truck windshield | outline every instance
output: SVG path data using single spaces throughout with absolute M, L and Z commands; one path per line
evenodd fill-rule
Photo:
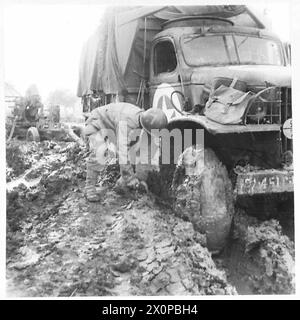
M 182 38 L 181 41 L 184 57 L 188 65 L 194 66 L 213 65 L 243 64 L 266 65 L 282 65 L 283 61 L 279 45 L 271 39 L 261 38 L 245 35 L 221 35 L 203 36 L 193 34 Z

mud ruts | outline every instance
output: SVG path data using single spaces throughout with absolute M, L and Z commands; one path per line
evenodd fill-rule
M 292 293 L 294 289 L 294 253 L 293 242 L 283 235 L 278 221 L 272 220 L 262 222 L 242 214 L 236 214 L 229 244 L 234 245 L 230 253 L 213 259 L 206 247 L 206 237 L 193 228 L 193 224 L 175 215 L 171 207 L 160 201 L 150 193 L 134 193 L 121 196 L 108 188 L 102 203 L 89 204 L 84 197 L 83 190 L 85 179 L 85 164 L 86 150 L 73 143 L 48 143 L 36 144 L 37 154 L 43 153 L 38 161 L 33 162 L 27 177 L 28 181 L 37 177 L 42 178 L 32 188 L 22 184 L 7 193 L 7 268 L 8 294 L 15 296 L 92 296 L 115 295 L 215 295 L 243 293 L 251 294 L 256 293 Z M 113 186 L 119 175 L 118 165 L 114 165 L 102 172 L 101 179 L 106 186 Z M 246 292 L 240 289 L 241 280 L 246 281 Z

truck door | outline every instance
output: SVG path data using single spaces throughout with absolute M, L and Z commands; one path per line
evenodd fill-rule
M 178 91 L 182 92 L 182 87 L 177 56 L 173 39 L 164 37 L 156 40 L 152 46 L 150 68 L 150 81 L 149 85 L 150 93 L 150 103 L 153 108 L 161 108 L 166 113 L 168 120 L 181 115 L 180 111 L 182 110 L 182 98 L 180 94 L 173 92 Z M 172 98 L 173 104 L 171 101 Z

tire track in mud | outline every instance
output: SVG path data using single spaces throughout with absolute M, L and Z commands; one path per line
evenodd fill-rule
M 234 288 L 227 284 L 224 272 L 217 270 L 209 252 L 196 241 L 203 240 L 201 236 L 194 231 L 191 223 L 183 221 L 168 213 L 164 213 L 154 205 L 149 197 L 145 195 L 134 202 L 130 208 L 123 210 L 111 227 L 107 240 L 117 257 L 117 261 L 111 266 L 117 279 L 117 286 L 112 290 L 112 294 L 141 295 L 177 295 L 220 294 L 235 294 Z
M 117 195 L 113 192 L 108 192 L 102 204 L 88 204 L 80 191 L 72 192 L 59 209 L 57 214 L 35 225 L 25 234 L 23 245 L 19 251 L 19 255 L 8 266 L 8 276 L 10 283 L 10 293 L 27 296 L 128 295 L 146 295 L 235 294 L 234 288 L 227 284 L 224 272 L 217 270 L 209 252 L 197 242 L 197 236 L 191 224 L 168 214 L 164 214 L 153 204 L 147 195 L 133 201 Z
M 45 155 L 43 160 L 29 172 L 28 179 L 41 175 L 41 179 L 37 185 L 31 188 L 21 185 L 10 198 L 9 215 L 13 217 L 15 208 L 26 213 L 18 220 L 16 228 L 20 238 L 13 251 L 8 254 L 7 265 L 8 291 L 12 294 L 28 296 L 123 295 L 216 294 L 236 293 L 234 289 L 227 284 L 224 272 L 217 270 L 208 250 L 202 247 L 204 240 L 202 236 L 194 231 L 191 223 L 185 222 L 168 211 L 156 205 L 151 195 L 131 194 L 120 196 L 111 191 L 107 191 L 102 203 L 88 203 L 82 194 L 84 183 L 84 153 L 74 144 L 61 147 L 55 145 Z M 118 175 L 118 167 L 113 167 L 111 171 L 105 170 L 102 180 L 111 187 Z M 16 234 L 10 232 L 12 239 Z

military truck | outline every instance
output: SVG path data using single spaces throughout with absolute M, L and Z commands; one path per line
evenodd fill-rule
M 266 203 L 274 209 L 278 201 L 287 200 L 291 205 L 293 196 L 291 79 L 289 54 L 280 39 L 266 29 L 262 21 L 244 5 L 230 6 L 183 6 L 120 8 L 109 9 L 104 16 L 102 23 L 83 48 L 80 69 L 78 96 L 82 97 L 84 112 L 89 112 L 92 105 L 102 105 L 110 102 L 126 101 L 144 108 L 162 108 L 169 121 L 168 130 L 180 129 L 184 138 L 187 129 L 192 130 L 192 142 L 174 164 L 160 164 L 159 178 L 163 184 L 158 193 L 170 195 L 176 213 L 193 222 L 195 228 L 206 234 L 208 248 L 213 252 L 218 252 L 223 248 L 229 233 L 235 205 L 239 205 L 259 215 L 263 213 Z M 203 135 L 203 143 L 197 143 L 196 134 L 200 131 Z M 194 173 L 187 175 L 187 171 Z

